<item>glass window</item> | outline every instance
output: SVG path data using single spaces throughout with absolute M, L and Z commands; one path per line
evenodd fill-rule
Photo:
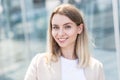
M 23 80 L 25 73 L 29 64 L 29 63 L 35 54 L 44 52 L 46 48 L 46 38 L 47 20 L 47 11 L 44 4 L 44 6 L 35 6 L 32 0 L 2 0 L 3 13 L 0 14 L 0 80 Z
M 115 40 L 114 25 L 113 18 L 112 1 L 113 0 L 107 1 L 102 0 L 98 0 L 94 1 L 92 0 L 88 3 L 89 2 L 84 3 L 84 7 L 83 5 L 82 9 L 85 14 L 85 18 L 87 25 L 89 31 L 90 31 L 92 38 L 93 36 L 93 41 L 95 41 L 95 45 L 96 45 L 94 49 L 93 50 L 93 55 L 103 63 L 104 67 L 105 74 L 106 78 L 106 80 L 114 80 L 112 79 L 118 80 L 118 70 L 116 53 Z

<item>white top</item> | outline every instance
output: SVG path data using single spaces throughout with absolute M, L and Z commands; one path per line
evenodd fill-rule
M 67 59 L 63 57 L 61 57 L 61 69 L 62 73 L 61 71 L 62 75 L 62 80 L 87 80 L 85 79 L 84 70 L 81 68 L 79 68 L 77 67 L 78 59 L 73 60 Z

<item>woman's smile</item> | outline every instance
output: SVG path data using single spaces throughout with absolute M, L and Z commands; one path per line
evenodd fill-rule
M 58 41 L 61 43 L 65 43 L 66 42 L 68 38 L 58 38 Z

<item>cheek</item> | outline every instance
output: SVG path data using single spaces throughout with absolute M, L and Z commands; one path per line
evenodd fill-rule
M 77 30 L 72 30 L 68 32 L 67 31 L 68 35 L 73 36 L 77 35 L 77 33 L 78 35 Z
M 70 34 L 70 37 L 74 40 L 76 40 L 78 33 L 76 32 L 74 32 Z

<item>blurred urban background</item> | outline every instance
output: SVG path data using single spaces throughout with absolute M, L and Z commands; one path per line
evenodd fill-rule
M 63 3 L 69 3 L 74 5 L 80 9 L 83 12 L 85 21 L 89 31 L 89 35 L 93 38 L 93 42 L 94 41 L 96 46 L 95 48 L 90 51 L 92 51 L 92 55 L 98 59 L 103 63 L 104 67 L 105 74 L 106 80 L 120 80 L 120 54 L 118 50 L 120 49 L 119 45 L 120 45 L 119 40 L 120 36 L 120 19 L 120 0 L 68 0 L 0 0 L 0 80 L 23 80 L 25 75 L 25 73 L 31 60 L 37 53 L 41 53 L 46 51 L 46 37 L 47 29 L 49 25 L 48 23 L 50 14 L 52 10 L 56 6 Z M 117 26 L 117 30 L 115 24 L 119 24 Z M 118 5 L 115 7 L 113 6 Z M 116 14 L 118 15 L 113 15 Z M 117 35 L 119 36 L 114 36 Z M 117 47 L 115 46 L 118 45 Z

